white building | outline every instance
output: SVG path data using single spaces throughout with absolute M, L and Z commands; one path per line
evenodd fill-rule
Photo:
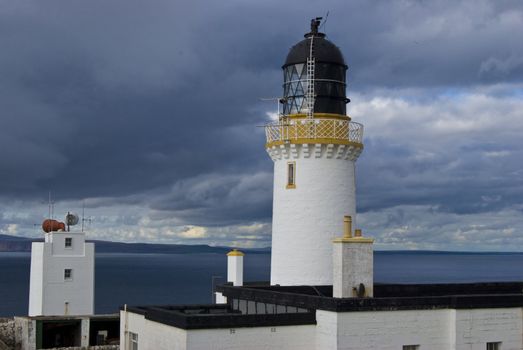
M 330 349 L 363 350 L 407 350 L 416 349 L 467 350 L 504 349 L 518 350 L 523 349 L 521 296 L 518 301 L 503 302 L 500 295 L 491 297 L 469 296 L 407 297 L 395 297 L 383 298 L 374 304 L 368 301 L 347 302 L 342 299 L 314 296 L 305 291 L 261 293 L 259 288 L 252 288 L 260 293 L 259 298 L 289 298 L 289 294 L 294 295 L 293 303 L 305 306 L 323 304 L 322 309 L 301 313 L 255 314 L 254 308 L 275 305 L 252 301 L 253 314 L 235 314 L 227 311 L 228 305 L 205 306 L 199 309 L 178 307 L 148 308 L 131 308 L 121 314 L 121 349 L 137 349 L 132 345 L 136 343 L 139 349 L 257 349 L 279 349 L 324 350 Z M 513 298 L 516 293 L 515 289 L 508 298 Z
M 353 230 L 353 221 L 356 217 L 355 162 L 363 148 L 363 125 L 354 122 L 346 115 L 345 74 L 347 67 L 339 49 L 318 32 L 319 21 L 313 19 L 310 33 L 289 51 L 284 67 L 284 82 L 283 113 L 275 123 L 266 126 L 267 141 L 266 148 L 274 163 L 273 233 L 270 283 L 254 285 L 243 282 L 243 253 L 231 252 L 228 258 L 228 284 L 217 287 L 217 299 L 224 304 L 211 305 L 130 307 L 121 311 L 120 349 L 181 349 L 185 350 L 228 349 L 364 350 L 369 349 L 494 350 L 523 349 L 523 283 L 430 284 L 424 285 L 375 284 L 373 280 L 373 239 L 363 237 L 361 230 Z
M 29 316 L 78 315 L 90 315 L 94 313 L 94 243 L 85 243 L 85 232 L 70 232 L 62 231 L 52 231 L 45 233 L 44 242 L 32 242 L 30 285 L 29 308 Z

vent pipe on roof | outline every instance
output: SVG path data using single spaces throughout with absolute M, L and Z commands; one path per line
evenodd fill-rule
M 234 249 L 227 254 L 228 259 L 227 268 L 227 281 L 233 283 L 233 286 L 243 286 L 243 261 L 244 253 L 236 249 Z

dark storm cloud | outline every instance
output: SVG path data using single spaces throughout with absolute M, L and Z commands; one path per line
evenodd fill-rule
M 197 24 L 210 14 L 202 14 L 188 22 L 182 11 L 195 12 L 180 5 L 158 2 L 154 8 L 146 8 L 144 4 L 98 3 L 86 8 L 56 2 L 40 6 L 35 2 L 10 13 L 19 19 L 7 21 L 12 25 L 4 36 L 11 47 L 2 69 L 7 77 L 1 86 L 8 92 L 2 95 L 6 116 L 2 119 L 5 147 L 3 161 L 9 181 L 3 181 L 2 194 L 39 196 L 38 189 L 57 188 L 67 197 L 98 196 L 117 196 L 167 185 L 176 180 L 226 167 L 234 168 L 236 163 L 246 163 L 243 172 L 249 172 L 257 163 L 246 162 L 256 144 L 233 145 L 238 141 L 226 128 L 231 125 L 245 124 L 246 132 L 259 136 L 259 144 L 263 144 L 262 132 L 255 130 L 253 121 L 264 117 L 247 110 L 261 93 L 258 92 L 268 74 L 246 67 L 238 46 L 232 48 L 226 34 L 213 27 L 217 40 Z M 123 8 L 126 16 L 115 16 Z
M 523 130 L 522 114 L 523 99 L 511 94 L 499 94 L 494 98 L 484 89 L 472 90 L 465 94 L 435 95 L 435 103 L 428 104 L 399 97 L 401 93 L 391 91 L 390 98 L 374 98 L 368 101 L 363 95 L 358 112 L 369 117 L 368 134 L 365 151 L 358 162 L 359 180 L 359 210 L 366 211 L 394 207 L 400 203 L 411 205 L 430 205 L 441 211 L 462 214 L 492 212 L 521 205 L 523 196 L 523 152 L 520 135 Z M 510 85 L 512 92 L 521 88 Z
M 523 158 L 523 154 L 520 149 L 505 157 L 485 156 L 485 153 L 497 153 L 477 150 L 466 152 L 449 146 L 450 152 L 443 152 L 429 159 L 417 159 L 413 151 L 408 149 L 408 156 L 400 158 L 385 145 L 374 145 L 369 142 L 366 154 L 382 161 L 377 163 L 365 156 L 361 159 L 359 172 L 363 174 L 380 174 L 379 177 L 387 180 L 383 182 L 376 182 L 374 177 L 362 176 L 359 183 L 360 193 L 359 209 L 364 212 L 368 210 L 391 207 L 398 203 L 436 205 L 440 210 L 456 213 L 473 213 L 499 210 L 520 203 L 523 196 L 523 180 L 520 172 L 516 172 L 518 167 L 518 162 Z
M 16 198 L 31 201 L 45 197 L 51 188 L 58 200 L 77 200 L 87 197 L 94 198 L 89 205 L 141 205 L 152 209 L 157 217 L 175 216 L 177 224 L 220 225 L 256 220 L 268 221 L 271 214 L 271 162 L 263 150 L 264 136 L 261 126 L 268 118 L 267 113 L 275 110 L 273 103 L 257 101 L 259 97 L 273 97 L 281 95 L 281 65 L 289 48 L 308 30 L 308 19 L 331 11 L 324 31 L 343 51 L 349 66 L 349 94 L 355 106 L 364 105 L 380 94 L 393 94 L 398 89 L 406 93 L 399 99 L 425 105 L 434 103 L 431 89 L 439 89 L 438 97 L 453 89 L 464 91 L 503 83 L 518 84 L 523 81 L 523 48 L 517 35 L 523 27 L 523 4 L 519 1 L 350 1 L 327 1 L 319 5 L 311 2 L 179 1 L 0 1 L 0 107 L 0 193 L 3 198 Z M 435 204 L 442 210 L 464 213 L 497 209 L 517 203 L 522 190 L 514 163 L 521 155 L 521 145 L 508 145 L 516 139 L 509 137 L 487 149 L 483 138 L 468 148 L 461 143 L 446 153 L 439 153 L 421 141 L 399 142 L 372 123 L 381 116 L 361 113 L 360 121 L 370 123 L 368 144 L 361 161 L 360 208 L 368 212 L 393 206 L 399 202 L 410 204 Z M 495 179 L 494 168 L 503 169 L 508 176 Z M 436 154 L 425 159 L 416 149 Z M 416 104 L 404 112 L 416 113 Z M 438 147 L 443 147 L 444 139 L 437 138 Z M 449 102 L 446 107 L 450 114 L 453 108 Z
M 196 225 L 202 225 L 211 226 L 217 223 L 224 224 L 234 224 L 256 220 L 270 215 L 272 194 L 269 190 L 272 184 L 272 173 L 259 173 L 253 176 L 240 176 L 236 175 L 222 176 L 215 174 L 211 174 L 177 182 L 171 189 L 170 193 L 156 198 L 152 206 L 153 209 L 171 212 L 181 219 Z

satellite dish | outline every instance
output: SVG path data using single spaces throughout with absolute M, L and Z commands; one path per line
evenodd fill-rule
M 76 214 L 72 213 L 68 213 L 66 216 L 66 220 L 65 220 L 68 226 L 72 226 L 78 224 L 79 220 L 79 216 Z

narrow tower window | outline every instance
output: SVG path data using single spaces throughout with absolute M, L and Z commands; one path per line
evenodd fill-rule
M 66 237 L 65 240 L 65 248 L 71 248 L 72 246 L 72 238 L 70 237 Z
M 501 348 L 501 342 L 488 342 L 486 348 L 488 350 L 500 350 Z
M 64 272 L 64 280 L 72 280 L 72 269 L 65 269 Z
M 286 188 L 288 189 L 292 189 L 296 188 L 296 166 L 295 162 L 290 162 L 288 163 L 287 174 L 287 184 Z

